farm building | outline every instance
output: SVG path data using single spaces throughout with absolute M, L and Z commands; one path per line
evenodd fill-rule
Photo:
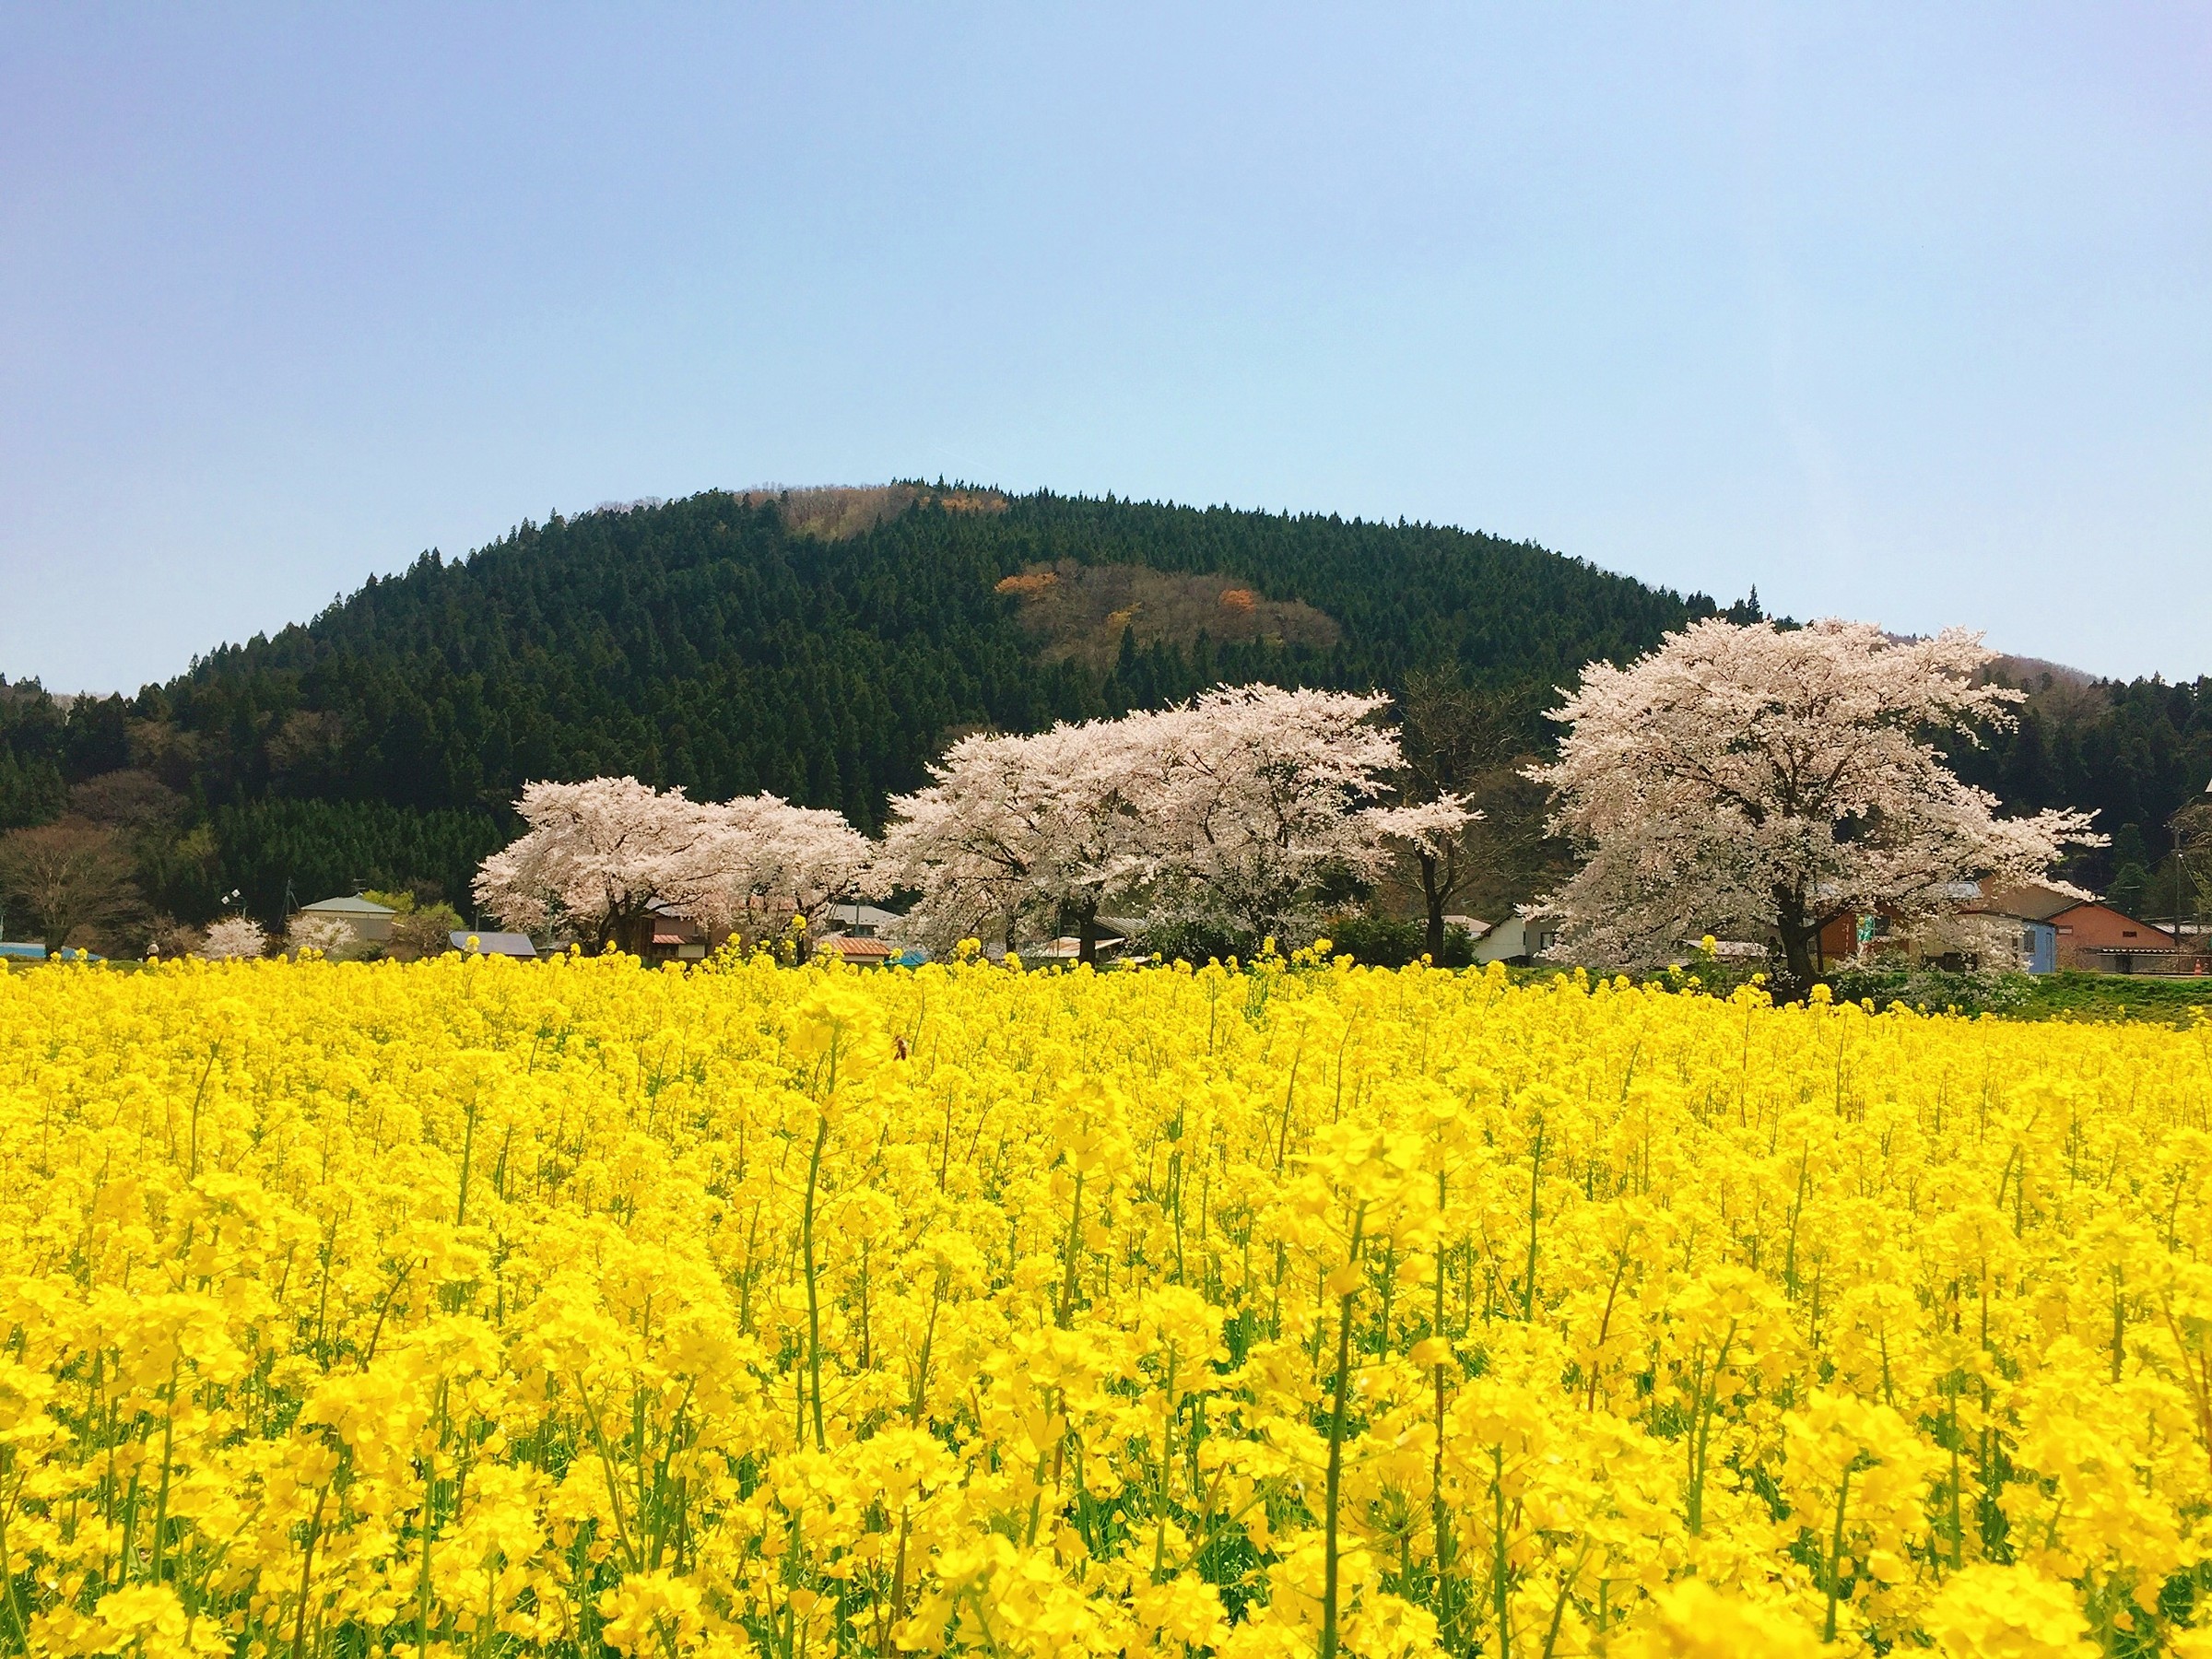
M 298 913 L 302 916 L 337 920 L 351 928 L 357 939 L 363 944 L 381 944 L 390 941 L 396 911 L 358 895 L 326 899 L 303 907 Z

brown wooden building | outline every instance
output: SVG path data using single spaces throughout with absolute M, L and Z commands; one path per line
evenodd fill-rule
M 2050 918 L 2057 932 L 2060 967 L 2104 972 L 2203 972 L 2194 950 L 2185 951 L 2172 932 L 2136 919 L 2100 900 L 2075 904 Z

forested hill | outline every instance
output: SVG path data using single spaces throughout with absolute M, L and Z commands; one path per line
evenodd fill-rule
M 204 916 L 234 886 L 264 915 L 332 889 L 429 877 L 456 898 L 469 868 L 505 833 L 505 807 L 524 780 L 626 772 L 713 798 L 767 789 L 877 825 L 887 795 L 914 786 L 949 734 L 982 724 L 1015 730 L 1173 700 L 1224 679 L 1392 688 L 1413 668 L 1454 664 L 1475 680 L 1561 682 L 1593 656 L 1626 657 L 1712 606 L 1527 545 L 1449 528 L 911 486 L 777 498 L 716 492 L 528 524 L 461 561 L 427 554 L 402 574 L 371 582 L 311 622 L 214 653 L 171 684 L 60 712 L 43 699 L 0 694 L 0 822 L 28 823 L 61 811 L 65 786 L 123 768 L 151 773 L 181 797 L 175 816 L 204 833 L 148 881 L 172 914 Z
M 2207 782 L 2212 781 L 2212 677 L 2172 685 L 2155 677 L 2122 683 L 2026 672 L 2010 677 L 2030 694 L 2012 730 L 1992 734 L 1982 746 L 1954 745 L 1951 759 L 1960 776 L 1996 794 L 2009 810 L 2025 813 L 2059 806 L 2092 810 L 2111 846 L 2077 855 L 2066 873 L 2137 916 L 2154 920 L 2212 921 L 2212 844 L 2207 844 Z M 2186 808 L 2194 822 L 2176 826 L 2175 816 Z
M 429 553 L 399 576 L 374 580 L 309 623 L 215 653 L 167 686 L 67 705 L 0 679 L 0 830 L 69 816 L 112 826 L 127 841 L 144 909 L 204 921 L 234 888 L 261 917 L 333 892 L 422 883 L 463 901 L 474 865 L 512 831 L 507 806 L 524 780 L 624 772 L 712 799 L 767 789 L 877 828 L 888 795 L 914 786 L 949 735 L 982 725 L 1011 730 L 1169 701 L 1226 679 L 1398 690 L 1410 672 L 1445 668 L 1502 688 L 1567 684 L 1591 658 L 1629 659 L 1713 602 L 1656 589 L 1535 547 L 1452 528 L 907 485 L 868 489 L 707 494 L 529 524 L 461 561 Z M 2212 774 L 2212 682 L 2086 686 L 2064 679 L 2040 685 L 2019 732 L 1959 756 L 1961 770 L 2021 809 L 2063 804 L 2095 809 L 2117 844 L 2076 873 L 2171 912 L 2170 818 Z
M 924 500 L 853 536 L 831 540 L 788 529 L 775 503 L 718 494 L 526 526 L 461 563 L 426 559 L 400 577 L 372 582 L 312 623 L 214 656 L 163 694 L 177 730 L 224 736 L 198 766 L 211 800 L 276 794 L 348 796 L 426 808 L 503 806 L 524 779 L 625 772 L 715 797 L 768 789 L 875 824 L 887 794 L 912 786 L 948 730 L 982 723 L 1016 730 L 1184 695 L 1224 677 L 1387 687 L 1414 665 L 1454 660 L 1477 675 L 1570 677 L 1588 657 L 1641 650 L 1698 605 L 1535 548 L 1463 532 L 1044 497 L 1010 501 L 968 492 L 960 509 Z M 1269 598 L 1304 601 L 1341 625 L 1333 647 L 1223 639 L 1221 626 L 1135 649 L 1103 678 L 1046 655 L 1020 624 L 1021 595 L 996 591 L 1006 577 L 1061 560 L 1241 579 Z

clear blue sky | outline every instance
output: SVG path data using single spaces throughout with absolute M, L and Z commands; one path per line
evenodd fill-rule
M 2212 7 L 2200 6 L 990 6 L 174 8 L 10 5 L 0 10 L 0 672 L 62 688 L 135 688 L 215 643 L 293 620 L 431 545 L 457 554 L 548 510 L 719 487 L 947 476 L 999 485 L 1453 522 L 1535 541 L 1650 580 L 1914 630 L 1965 622 L 2003 646 L 2115 674 L 2212 672 Z

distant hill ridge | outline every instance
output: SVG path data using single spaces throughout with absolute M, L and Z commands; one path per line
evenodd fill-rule
M 710 798 L 769 790 L 877 828 L 888 796 L 916 785 L 949 735 L 980 727 L 1018 730 L 1169 702 L 1226 679 L 1396 691 L 1415 670 L 1453 668 L 1478 683 L 1547 688 L 1570 682 L 1589 659 L 1631 657 L 1714 606 L 1535 546 L 1446 526 L 1075 497 L 910 480 L 873 488 L 712 490 L 678 500 L 617 503 L 520 527 L 462 560 L 428 552 L 399 574 L 372 580 L 310 621 L 213 652 L 168 685 L 57 709 L 49 700 L 0 697 L 0 828 L 54 816 L 81 780 L 128 767 L 174 790 L 186 849 L 145 879 L 163 910 L 196 919 L 235 888 L 260 914 L 327 891 L 427 878 L 459 898 L 476 861 L 509 831 L 508 806 L 523 781 L 625 772 Z M 2154 817 L 2212 744 L 2196 700 L 2178 703 L 2109 696 L 2086 715 L 2158 726 L 2107 741 L 2075 726 L 2034 730 L 2029 757 L 2003 742 L 1969 759 L 2005 796 L 2123 805 L 2156 859 Z
M 1389 689 L 1414 669 L 1452 664 L 1477 680 L 1562 682 L 1591 657 L 1632 654 L 1712 606 L 1535 547 L 1449 527 L 1037 494 L 912 480 L 875 488 L 712 490 L 678 500 L 619 503 L 521 527 L 461 560 L 428 552 L 399 575 L 374 579 L 312 620 L 211 653 L 171 684 L 70 711 L 0 712 L 12 764 L 22 800 L 47 803 L 58 783 L 124 765 L 157 774 L 220 843 L 214 857 L 166 896 L 178 914 L 205 910 L 223 882 L 273 911 L 284 892 L 428 875 L 454 893 L 525 780 L 625 772 L 714 798 L 767 789 L 876 827 L 888 795 L 916 786 L 949 733 L 983 726 L 1017 730 L 1168 702 L 1225 679 Z
M 192 765 L 213 797 L 348 796 L 423 807 L 500 808 L 524 778 L 621 771 L 717 796 L 768 788 L 875 823 L 886 794 L 914 785 L 946 730 L 985 724 L 1014 730 L 1175 699 L 1222 678 L 1389 687 L 1411 668 L 1454 662 L 1475 677 L 1568 677 L 1589 657 L 1641 650 L 1712 601 L 1670 594 L 1534 547 L 1458 530 L 903 484 L 870 489 L 723 492 L 525 525 L 461 562 L 427 555 L 400 576 L 373 581 L 311 622 L 212 654 L 163 691 L 144 743 L 196 735 Z M 1154 612 L 1168 587 L 1232 589 L 1300 625 L 1261 631 L 1230 610 L 1217 626 L 1152 627 L 1140 600 L 1128 653 L 1069 649 L 1007 579 L 1065 569 L 1065 592 L 1146 588 Z

